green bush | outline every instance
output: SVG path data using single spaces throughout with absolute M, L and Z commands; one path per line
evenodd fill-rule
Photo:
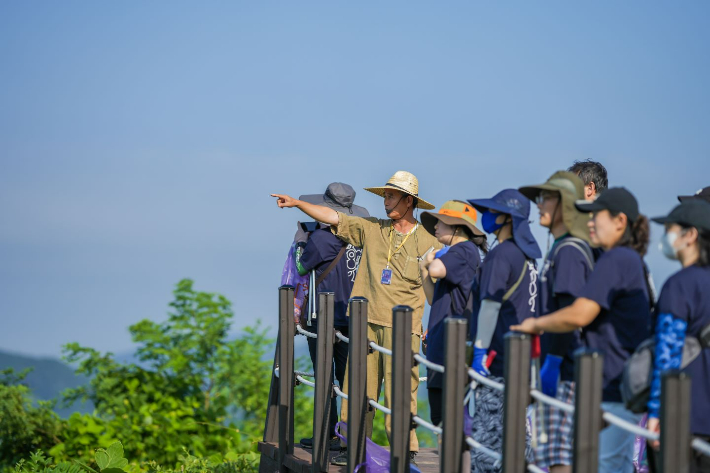
M 144 320 L 128 328 L 137 347 L 136 356 L 140 361 L 136 364 L 119 363 L 112 355 L 73 343 L 65 345 L 65 360 L 78 366 L 77 372 L 90 378 L 90 384 L 64 392 L 63 401 L 68 406 L 79 400 L 90 400 L 96 408 L 92 414 L 75 413 L 67 419 L 60 419 L 52 410 L 52 402 L 32 406 L 27 388 L 21 385 L 22 378 L 7 370 L 0 379 L 0 469 L 12 468 L 22 458 L 27 459 L 25 465 L 40 465 L 40 456 L 31 464 L 30 454 L 40 449 L 50 455 L 57 467 L 73 460 L 88 465 L 94 460 L 95 447 L 106 447 L 121 439 L 125 444 L 126 456 L 149 469 L 178 468 L 239 468 L 246 472 L 256 460 L 256 444 L 262 438 L 270 384 L 274 344 L 259 323 L 245 329 L 240 337 L 229 340 L 228 334 L 233 314 L 231 303 L 222 295 L 195 291 L 191 280 L 186 279 L 177 283 L 167 320 L 161 323 Z M 304 389 L 296 389 L 296 436 L 310 436 L 312 420 L 312 400 Z
M 254 472 L 258 471 L 258 457 L 256 453 L 251 453 L 240 455 L 229 453 L 223 458 L 218 453 L 206 459 L 197 458 L 191 455 L 185 450 L 184 454 L 179 456 L 179 461 L 175 468 L 164 468 L 154 461 L 130 464 L 124 456 L 123 445 L 119 442 L 115 442 L 105 449 L 97 449 L 94 454 L 94 462 L 96 469 L 78 460 L 55 463 L 53 458 L 47 456 L 40 450 L 31 454 L 28 460 L 20 460 L 12 470 L 12 473 L 138 473 L 142 472 L 151 473 L 155 472 L 168 473 L 225 473 Z

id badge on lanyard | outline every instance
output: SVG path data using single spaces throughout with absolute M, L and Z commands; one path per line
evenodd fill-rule
M 381 280 L 381 284 L 389 285 L 391 284 L 392 274 L 392 269 L 388 268 L 386 268 L 382 270 Z
M 387 265 L 385 269 L 382 270 L 381 280 L 381 284 L 387 285 L 391 285 L 392 275 L 392 270 L 389 266 L 392 255 L 392 232 L 390 229 L 390 237 L 388 249 Z M 404 245 L 408 239 L 410 235 L 416 231 L 418 227 L 418 223 L 405 237 L 401 244 L 399 246 L 394 252 L 396 255 Z

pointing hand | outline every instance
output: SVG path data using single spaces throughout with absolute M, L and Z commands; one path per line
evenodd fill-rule
M 276 202 L 279 208 L 288 208 L 295 207 L 298 203 L 297 199 L 295 199 L 287 195 L 275 194 L 270 195 L 277 198 Z

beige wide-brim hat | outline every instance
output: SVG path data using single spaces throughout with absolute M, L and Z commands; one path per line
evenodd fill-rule
M 405 171 L 397 171 L 387 182 L 383 187 L 375 187 L 365 188 L 363 189 L 383 197 L 386 190 L 396 190 L 417 198 L 418 200 L 416 207 L 423 209 L 430 210 L 435 209 L 434 205 L 423 199 L 418 194 L 418 179 L 412 174 Z

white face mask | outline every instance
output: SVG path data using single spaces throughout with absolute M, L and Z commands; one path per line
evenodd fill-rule
M 676 248 L 675 244 L 680 235 L 676 232 L 666 232 L 662 238 L 659 247 L 660 251 L 668 258 L 672 260 L 678 260 L 678 253 L 682 248 Z

